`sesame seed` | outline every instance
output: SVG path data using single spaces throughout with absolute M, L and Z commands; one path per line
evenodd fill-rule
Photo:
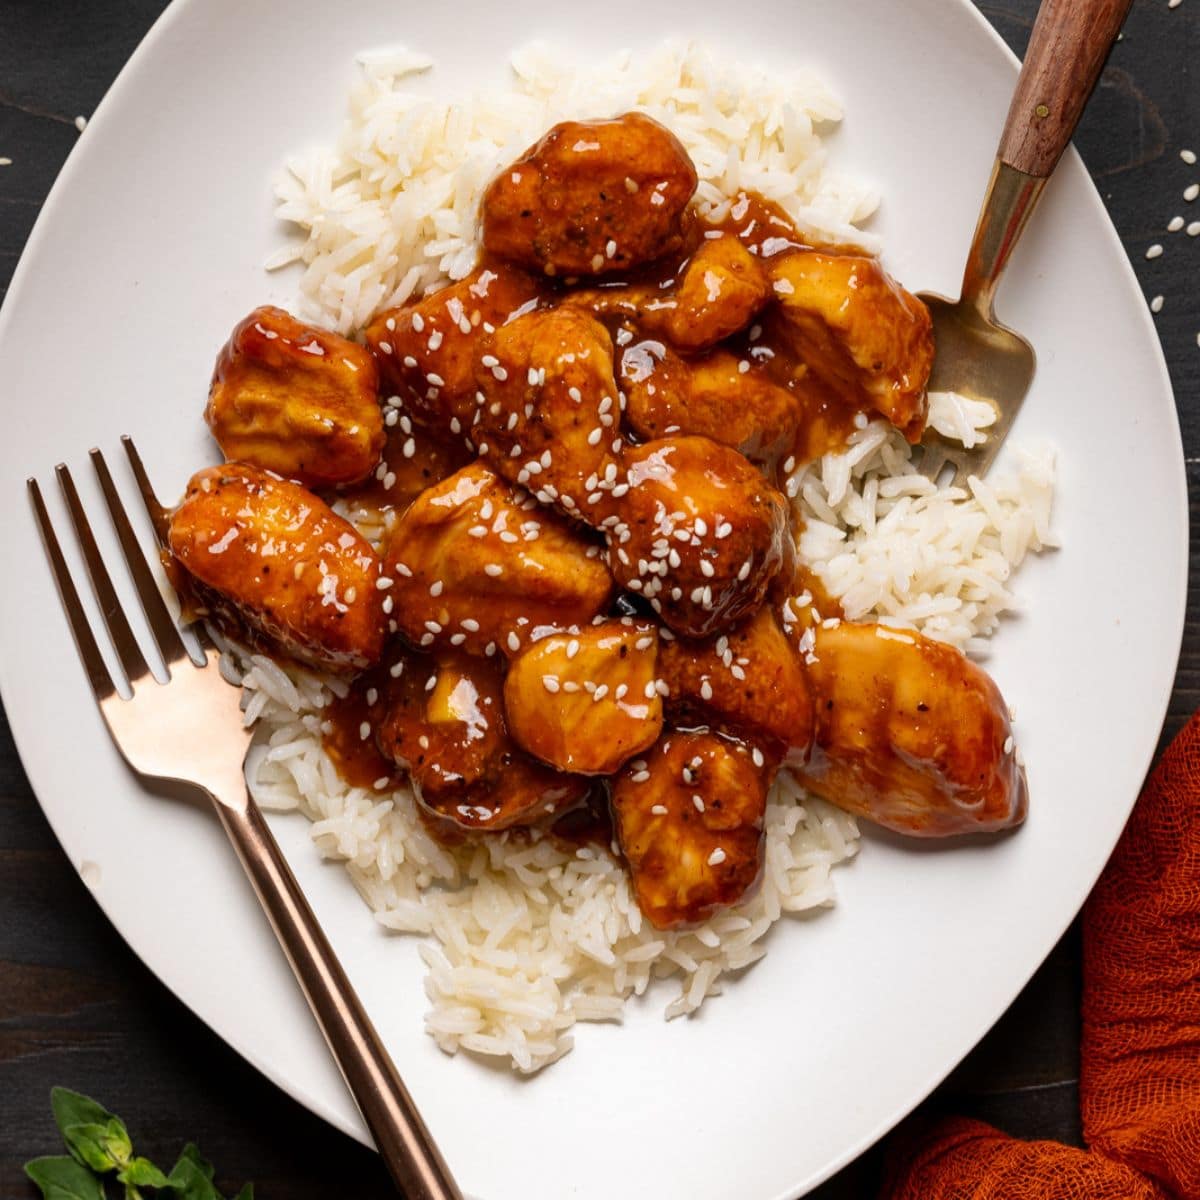
M 441 624 L 433 620 L 428 620 L 424 622 L 424 628 L 431 633 L 436 634 L 441 632 L 442 628 Z
M 460 622 L 461 627 L 469 632 L 478 632 L 480 627 L 478 620 L 467 618 Z
M 577 639 L 572 638 L 568 643 L 566 650 L 566 655 L 569 660 L 574 658 L 580 649 L 580 645 Z
M 713 694 L 711 684 L 707 678 L 701 681 L 700 692 L 701 698 L 706 701 L 711 701 Z
M 443 590 L 443 580 L 437 580 L 429 586 L 429 595 L 433 597 L 439 596 Z
M 552 693 L 558 693 L 560 689 L 560 685 L 558 677 L 554 675 L 547 674 L 542 676 L 542 682 L 546 691 Z
M 412 458 L 415 454 L 416 444 L 414 438 L 410 437 L 403 443 L 402 452 L 404 458 Z
M 1189 149 L 1181 149 L 1179 153 L 1182 160 L 1189 165 L 1195 164 L 1197 160 L 1196 153 Z
M 726 853 L 722 848 L 718 847 L 712 851 L 707 861 L 709 866 L 718 866 L 726 860 Z
M 563 681 L 562 688 L 563 691 L 569 693 L 576 693 L 580 691 L 580 685 L 576 682 L 572 680 Z
M 745 581 L 748 577 L 751 567 L 751 560 L 747 559 L 742 565 L 737 575 L 738 581 Z
M 362 721 L 359 727 L 360 740 L 365 740 L 370 736 L 371 730 L 370 722 Z
M 1200 193 L 1200 183 L 1193 183 L 1187 187 L 1183 193 L 1183 197 L 1185 201 L 1190 202 L 1194 201 Z
M 435 373 L 428 373 L 426 377 L 428 383 L 435 387 L 440 388 L 445 386 L 445 382 L 442 376 Z
M 706 559 L 701 559 L 699 564 L 701 572 L 705 577 L 712 578 L 715 573 L 712 563 Z
M 451 635 L 449 640 L 451 645 L 456 646 L 461 646 L 466 640 L 466 635 L 462 632 Z
M 503 573 L 503 568 L 499 564 L 493 563 L 489 563 L 485 565 L 484 570 L 487 575 L 491 577 L 500 577 Z
M 393 678 L 399 678 L 403 672 L 404 668 L 404 661 L 398 661 L 389 668 L 389 675 Z
M 602 684 L 597 686 L 596 686 L 592 696 L 594 702 L 597 702 L 603 699 L 607 695 L 609 690 L 607 685 Z
M 1161 244 L 1155 243 L 1148 248 L 1145 253 L 1145 259 L 1150 260 L 1160 257 L 1163 252 L 1163 248 Z
M 380 348 L 386 355 L 390 355 L 394 352 L 392 347 L 388 342 L 382 341 L 378 344 Z
M 385 576 L 381 576 L 377 578 L 375 586 L 379 590 L 386 590 L 393 586 L 394 582 L 390 577 Z
M 669 687 L 665 681 L 657 678 L 654 682 L 655 691 L 662 697 L 669 697 L 670 693 Z
M 1162 310 L 1164 303 L 1164 298 L 1161 294 L 1156 296 L 1150 301 L 1150 311 L 1157 314 Z
M 693 805 L 697 811 L 702 814 L 705 810 L 705 805 L 702 797 L 698 794 L 693 794 L 691 798 Z
M 656 804 L 651 807 L 650 812 L 654 815 L 667 815 L 668 811 L 667 807 L 660 804 Z M 642 772 L 632 778 L 634 782 L 643 782 L 649 778 L 649 772 Z
M 412 318 L 412 328 L 418 333 L 423 332 L 425 325 L 424 319 L 419 312 L 414 311 Z
M 514 632 L 510 631 L 507 636 L 506 643 L 510 651 L 515 652 L 519 651 L 521 643 L 518 635 Z
M 755 766 L 761 768 L 764 764 L 764 756 L 759 748 L 755 747 L 752 751 L 752 759 Z
M 428 340 L 427 347 L 430 352 L 436 352 L 441 346 L 443 339 L 443 333 L 439 330 L 434 330 L 431 334 Z
M 385 596 L 382 602 L 381 607 L 384 614 L 388 615 L 392 613 L 394 606 L 394 602 L 392 596 Z
M 1191 222 L 1187 225 L 1186 230 L 1188 236 L 1194 237 L 1200 234 L 1200 220 Z

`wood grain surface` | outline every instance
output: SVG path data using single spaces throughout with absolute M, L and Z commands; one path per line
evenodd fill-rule
M 142 1154 L 169 1159 L 189 1137 L 198 1140 L 228 1187 L 252 1177 L 261 1197 L 306 1200 L 334 1196 L 373 1200 L 395 1195 L 376 1157 L 312 1117 L 243 1062 L 178 1003 L 137 960 L 99 912 L 47 826 L 18 762 L 6 725 L 0 727 L 0 1199 L 28 1200 L 35 1194 L 22 1177 L 19 1164 L 32 1155 L 58 1152 L 47 1099 L 50 1086 L 61 1083 L 96 1095 L 128 1119 Z M 1200 172 L 1180 159 L 1180 148 L 1200 149 L 1200 0 L 1136 0 L 1076 138 L 1149 298 L 1162 294 L 1165 304 L 1156 320 L 1173 377 L 1187 456 L 1193 526 L 1190 551 L 1193 567 L 1200 552 L 1200 288 L 1200 238 L 1166 231 L 1173 215 L 1200 221 L 1200 203 L 1189 205 L 1181 194 Z M 89 114 L 164 4 L 164 0 L 0 0 L 0 157 L 12 160 L 0 168 L 0 289 L 4 289 L 42 202 L 77 134 L 74 117 Z M 1079 946 L 1073 928 L 1005 1016 L 924 1107 L 983 1117 L 1020 1136 L 1080 1140 L 1077 1101 Z M 1192 582 L 1187 627 L 1163 739 L 1175 732 L 1200 701 L 1200 596 Z M 881 1151 L 876 1147 L 814 1194 L 822 1200 L 868 1200 L 874 1193 Z M 1036 12 L 1036 0 L 1004 0 L 979 5 L 1012 48 L 1022 53 Z M 29 398 L 3 397 L 10 415 Z M 1154 261 L 1144 257 L 1152 242 L 1166 247 Z

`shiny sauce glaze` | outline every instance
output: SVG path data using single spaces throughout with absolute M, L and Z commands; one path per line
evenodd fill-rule
M 813 248 L 780 206 L 753 192 L 740 193 L 712 220 L 690 213 L 685 216 L 682 249 L 676 254 L 641 270 L 606 279 L 600 286 L 583 286 L 577 278 L 535 278 L 536 299 L 530 303 L 524 273 L 512 290 L 521 301 L 517 313 L 595 296 L 594 310 L 614 337 L 614 367 L 620 387 L 622 371 L 637 371 L 638 382 L 652 387 L 672 370 L 668 352 L 690 362 L 712 355 L 676 349 L 661 332 L 645 337 L 638 332 L 639 318 L 656 304 L 655 293 L 668 294 L 704 241 L 730 236 L 762 262 Z M 837 451 L 868 418 L 870 404 L 850 405 L 814 378 L 792 345 L 764 318 L 722 340 L 715 349 L 733 358 L 738 373 L 785 390 L 797 401 L 787 439 L 758 461 L 761 468 L 781 489 L 791 469 L 822 454 Z M 400 516 L 422 491 L 448 477 L 475 456 L 462 444 L 437 434 L 405 413 L 402 405 L 384 396 L 387 441 L 378 466 L 366 480 L 325 495 L 340 500 L 348 511 L 380 514 L 390 519 Z M 346 697 L 334 701 L 326 714 L 324 745 L 341 776 L 353 786 L 371 787 L 386 776 L 391 787 L 408 775 L 378 751 L 374 730 L 379 708 L 365 699 L 387 687 L 376 671 L 356 679 Z M 610 846 L 614 835 L 606 785 L 592 786 L 584 802 L 554 820 L 549 831 L 564 844 Z M 776 583 L 775 600 L 806 592 L 822 618 L 841 616 L 841 607 L 809 569 L 797 563 L 793 575 Z M 477 269 L 484 299 L 513 269 L 507 262 L 484 254 Z M 613 606 L 613 614 L 653 615 L 643 600 L 631 592 L 621 592 Z M 433 835 L 454 845 L 463 837 L 446 822 L 428 816 L 425 824 Z M 832 252 L 863 253 L 856 246 L 820 246 Z M 626 427 L 623 432 L 630 445 L 638 444 L 638 435 Z M 467 318 L 477 330 L 482 320 L 467 312 Z

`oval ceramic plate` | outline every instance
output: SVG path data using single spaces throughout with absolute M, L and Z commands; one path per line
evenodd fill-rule
M 358 50 L 399 41 L 432 54 L 439 64 L 430 86 L 446 94 L 505 79 L 507 50 L 539 36 L 581 51 L 647 43 L 681 31 L 766 65 L 814 65 L 844 100 L 848 118 L 832 144 L 837 164 L 878 181 L 886 200 L 877 222 L 890 269 L 909 286 L 953 295 L 1014 78 L 1013 58 L 965 0 L 693 3 L 683 29 L 674 4 L 609 0 L 602 23 L 588 6 L 555 3 L 424 5 L 365 0 L 333 9 L 322 0 L 176 0 L 111 90 L 48 200 L 0 316 L 0 390 L 11 417 L 0 450 L 7 587 L 0 591 L 0 684 L 26 769 L 62 844 L 134 951 L 204 1020 L 294 1097 L 359 1138 L 363 1129 L 215 819 L 142 791 L 110 746 L 84 683 L 22 493 L 25 477 L 66 458 L 90 486 L 84 455 L 94 443 L 118 456 L 118 434 L 134 433 L 163 495 L 177 494 L 192 469 L 213 455 L 200 417 L 213 357 L 234 321 L 258 302 L 289 303 L 292 283 L 259 267 L 281 236 L 272 219 L 271 175 L 289 150 L 336 135 Z M 1075 914 L 1116 841 L 1155 746 L 1180 643 L 1187 557 L 1184 475 L 1175 411 L 1157 340 L 1123 252 L 1079 160 L 1070 153 L 1055 179 L 1001 290 L 1001 316 L 1035 342 L 1039 374 L 1012 438 L 1049 437 L 1060 449 L 1059 551 L 1025 565 L 1017 582 L 1028 612 L 1004 626 L 988 664 L 1015 709 L 1032 791 L 1031 817 L 1020 834 L 988 844 L 930 848 L 867 835 L 859 862 L 836 875 L 840 901 L 831 913 L 777 928 L 767 958 L 689 1021 L 662 1022 L 663 994 L 629 1005 L 625 1026 L 579 1027 L 575 1052 L 532 1080 L 439 1052 L 421 1030 L 425 1004 L 415 943 L 378 929 L 340 868 L 320 863 L 300 817 L 272 824 L 464 1188 L 486 1200 L 686 1196 L 694 1200 L 776 1200 L 808 1189 L 888 1129 L 944 1076 L 1000 1015 Z

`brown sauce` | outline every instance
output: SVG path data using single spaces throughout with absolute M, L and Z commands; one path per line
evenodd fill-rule
M 551 836 L 568 847 L 594 846 L 609 849 L 615 836 L 608 796 L 608 788 L 598 782 L 591 790 L 583 804 L 565 813 L 554 821 L 550 829 Z
M 776 456 L 764 470 L 780 490 L 794 467 L 844 446 L 869 406 L 853 407 L 816 381 L 772 319 L 769 307 L 745 329 L 719 344 L 747 364 L 745 373 L 786 389 L 800 401 L 800 415 L 789 450 Z M 739 195 L 719 220 L 708 221 L 691 214 L 686 218 L 683 248 L 674 256 L 620 278 L 608 278 L 588 290 L 605 297 L 630 289 L 669 290 L 709 232 L 734 236 L 762 261 L 815 248 L 860 253 L 857 247 L 818 246 L 803 237 L 781 207 L 752 192 Z M 364 482 L 339 489 L 336 497 L 362 508 L 400 516 L 422 491 L 454 473 L 475 456 L 463 446 L 453 445 L 399 414 L 390 428 L 379 468 Z M 351 785 L 369 787 L 386 776 L 391 787 L 402 782 L 406 775 L 379 752 L 373 736 L 361 737 L 362 724 L 373 722 L 366 696 L 371 688 L 385 689 L 370 673 L 355 680 L 347 697 L 334 702 L 327 714 L 330 727 L 323 743 L 340 774 Z M 583 804 L 555 819 L 549 832 L 566 845 L 611 845 L 614 834 L 606 787 L 597 785 Z M 808 590 L 822 618 L 842 615 L 841 607 L 810 570 L 798 565 L 794 579 L 780 589 L 790 595 Z M 547 307 L 560 304 L 581 286 L 579 280 L 544 278 L 535 304 Z M 438 840 L 451 846 L 462 841 L 464 835 L 447 822 L 421 810 L 427 830 Z M 617 342 L 629 342 L 623 329 L 637 328 L 637 318 L 610 311 L 600 315 Z M 512 270 L 508 263 L 483 257 L 478 269 L 504 273 Z M 626 428 L 627 441 L 637 442 L 636 435 Z
M 335 698 L 325 711 L 326 730 L 322 737 L 322 745 L 341 777 L 348 785 L 373 789 L 378 781 L 387 780 L 382 790 L 398 786 L 404 781 L 405 773 L 378 751 L 374 735 L 374 724 L 379 712 L 378 700 L 373 706 L 368 698 L 374 691 L 383 692 L 386 673 L 374 670 L 357 677 L 346 696 Z M 369 727 L 364 738 L 363 727 Z

